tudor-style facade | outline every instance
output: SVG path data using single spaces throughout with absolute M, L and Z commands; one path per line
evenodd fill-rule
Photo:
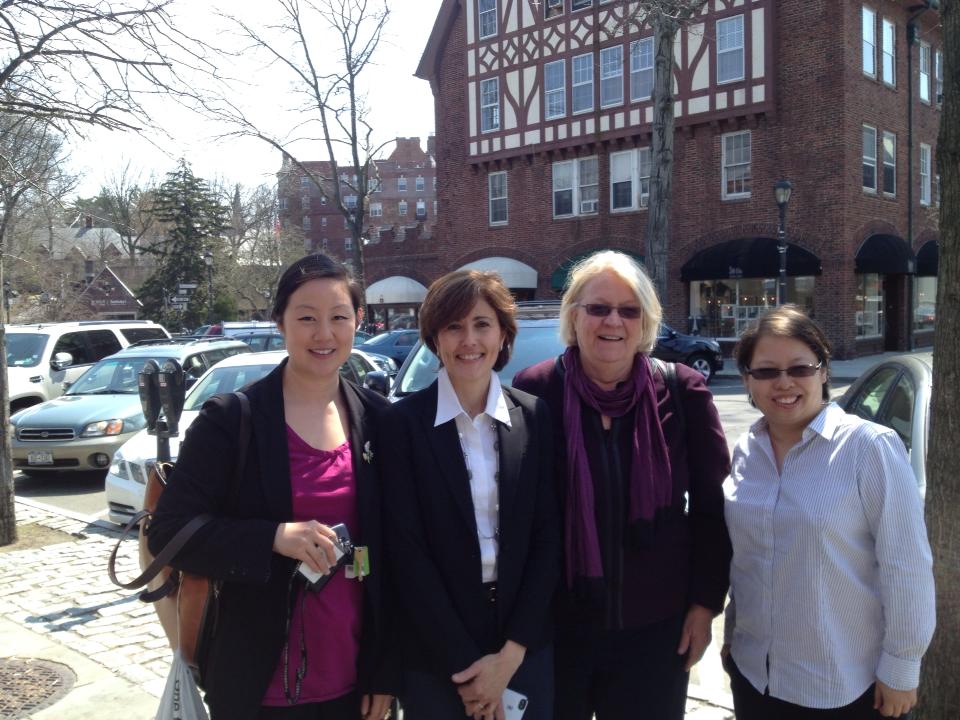
M 936 280 L 936 134 L 939 121 L 938 78 L 942 70 L 938 13 L 895 0 L 712 0 L 679 32 L 674 49 L 675 140 L 667 318 L 682 328 L 695 316 L 701 331 L 732 340 L 749 321 L 775 302 L 778 267 L 775 181 L 789 177 L 794 190 L 787 211 L 787 300 L 803 304 L 825 325 L 840 358 L 930 342 Z M 430 250 L 389 268 L 425 284 L 446 270 L 470 266 L 500 269 L 519 297 L 557 297 L 572 259 L 598 248 L 616 247 L 644 256 L 652 110 L 653 33 L 634 3 L 617 0 L 445 0 L 417 73 L 431 82 L 436 102 L 439 219 Z M 917 30 L 908 52 L 907 35 L 910 21 Z

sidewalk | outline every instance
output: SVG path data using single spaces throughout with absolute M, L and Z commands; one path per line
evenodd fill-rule
M 27 500 L 16 499 L 16 512 L 21 534 L 41 532 L 49 536 L 39 547 L 0 551 L 0 719 L 65 720 L 153 720 L 170 666 L 170 652 L 152 607 L 140 603 L 133 592 L 121 590 L 112 584 L 106 574 L 107 557 L 120 534 L 115 526 Z M 718 688 L 716 678 L 700 686 L 696 669 L 691 684 L 686 716 L 694 720 L 733 720 L 729 695 Z M 38 673 L 36 682 L 16 682 L 13 673 L 5 671 L 5 660 L 45 660 L 46 673 Z M 133 577 L 138 569 L 135 540 L 128 539 L 118 559 L 118 577 Z M 58 682 L 55 670 L 66 678 Z M 52 694 L 51 702 L 43 703 L 44 697 Z
M 869 368 L 885 359 L 900 355 L 914 355 L 923 359 L 932 365 L 933 348 L 923 348 L 908 352 L 889 352 L 861 357 L 850 360 L 834 360 L 830 361 L 831 381 L 840 381 L 851 382 L 855 380 Z M 723 369 L 717 373 L 717 377 L 732 378 L 739 379 L 740 375 L 733 358 L 725 358 Z

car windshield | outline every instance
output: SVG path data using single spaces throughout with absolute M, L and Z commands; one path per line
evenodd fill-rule
M 38 365 L 41 359 L 46 342 L 49 336 L 45 334 L 29 333 L 7 333 L 6 338 L 6 359 L 8 367 L 33 367 Z
M 363 344 L 370 346 L 380 345 L 387 344 L 394 339 L 394 335 L 390 333 L 382 333 L 382 334 L 372 337 Z
M 520 370 L 548 358 L 561 354 L 565 348 L 559 336 L 559 326 L 557 321 L 531 321 L 531 324 L 520 324 L 510 362 L 497 373 L 502 383 L 510 384 L 514 375 Z M 430 385 L 436 377 L 439 365 L 438 358 L 422 343 L 417 349 L 402 377 L 396 396 L 403 396 L 420 390 Z
M 127 357 L 125 358 L 108 358 L 101 361 L 85 372 L 69 390 L 66 394 L 71 395 L 106 394 L 138 394 L 138 377 L 139 373 L 148 359 L 152 359 L 161 366 L 169 357 Z
M 215 394 L 233 392 L 263 377 L 276 367 L 277 363 L 268 364 L 233 366 L 215 368 L 204 377 L 190 392 L 185 401 L 184 410 L 199 410 L 205 401 Z

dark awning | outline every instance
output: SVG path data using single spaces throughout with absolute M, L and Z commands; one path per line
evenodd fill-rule
M 551 274 L 551 288 L 557 292 L 562 292 L 565 288 L 570 270 L 575 264 L 588 257 L 598 252 L 605 250 L 612 249 L 627 255 L 631 257 L 643 266 L 645 261 L 644 256 L 634 252 L 615 248 L 599 248 L 570 257 L 563 261 L 555 271 Z
M 702 250 L 685 263 L 681 269 L 681 279 L 686 282 L 698 280 L 711 280 L 727 278 L 775 278 L 779 276 L 779 256 L 777 239 L 764 237 L 753 237 L 726 241 Z M 787 275 L 792 277 L 822 275 L 822 268 L 819 258 L 801 247 L 788 243 L 786 259 Z
M 885 234 L 874 234 L 864 241 L 857 252 L 855 259 L 855 273 L 860 274 L 870 273 L 889 274 L 914 273 L 916 264 L 915 256 L 905 241 L 898 236 Z
M 916 274 L 919 276 L 931 276 L 935 277 L 938 275 L 939 253 L 938 241 L 932 240 L 924 244 L 917 253 L 916 258 Z

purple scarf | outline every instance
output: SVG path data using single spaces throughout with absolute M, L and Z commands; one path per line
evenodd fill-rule
M 566 572 L 568 587 L 572 587 L 576 578 L 593 579 L 602 578 L 603 572 L 594 509 L 594 488 L 582 428 L 581 403 L 608 417 L 622 417 L 632 410 L 635 416 L 628 488 L 629 505 L 628 520 L 632 523 L 639 521 L 653 521 L 657 511 L 670 505 L 672 500 L 672 479 L 669 455 L 660 422 L 650 362 L 642 353 L 636 355 L 630 377 L 613 390 L 603 390 L 588 378 L 582 367 L 578 348 L 569 347 L 562 357 L 565 370 L 563 402 L 563 416 L 566 439 L 568 471 L 565 514 L 565 538 Z

